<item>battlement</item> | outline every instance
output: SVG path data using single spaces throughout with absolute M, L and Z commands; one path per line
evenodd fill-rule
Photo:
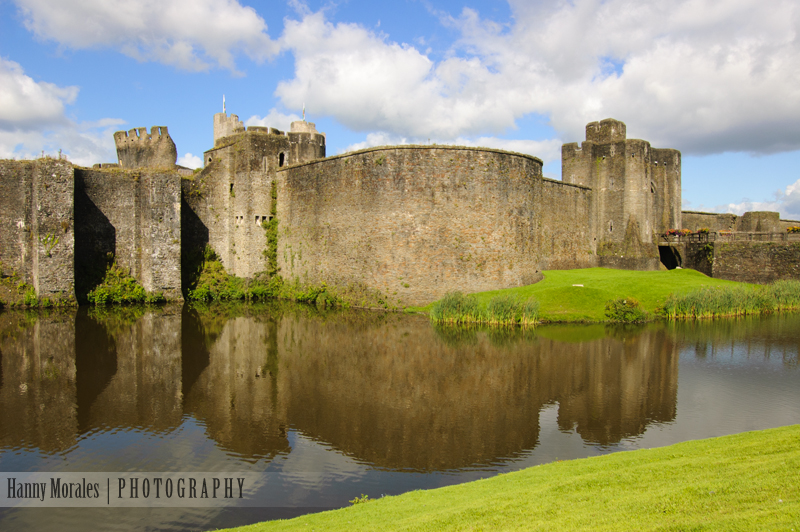
M 592 122 L 586 125 L 586 141 L 598 144 L 605 144 L 622 141 L 626 140 L 626 126 L 622 121 L 609 118 L 598 122 Z
M 289 160 L 290 164 L 294 164 L 307 161 L 324 158 L 326 155 L 326 138 L 324 133 L 317 132 L 315 124 L 304 120 L 292 122 L 290 131 L 288 135 L 291 147 Z
M 153 126 L 149 135 L 146 128 L 135 128 L 128 131 L 120 131 L 113 133 L 120 166 L 128 169 L 150 167 L 173 167 L 177 159 L 177 149 L 169 134 L 167 126 Z
M 238 115 L 232 114 L 230 116 L 225 112 L 214 114 L 214 144 L 217 145 L 220 139 L 235 134 L 243 132 L 246 130 L 244 123 L 240 121 Z
M 295 121 L 291 123 L 290 133 L 303 133 L 318 134 L 314 123 L 303 121 Z
M 162 137 L 169 137 L 168 128 L 165 126 L 152 126 L 150 135 L 147 132 L 147 128 L 143 127 L 139 128 L 135 128 L 128 131 L 119 131 L 114 133 L 115 142 L 118 148 L 122 145 L 130 143 L 146 143 L 155 140 L 157 141 L 162 139 Z

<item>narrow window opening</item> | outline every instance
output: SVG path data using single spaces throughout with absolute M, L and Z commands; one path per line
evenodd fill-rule
M 613 232 L 613 223 L 611 220 L 609 223 L 609 232 Z
M 650 190 L 652 194 L 655 194 L 655 187 L 653 183 L 651 182 Z
M 213 159 L 210 155 L 208 158 L 208 163 L 210 164 L 212 161 Z
M 282 151 L 279 155 L 279 167 L 283 167 L 284 165 L 285 160 L 285 156 L 283 152 Z
M 232 194 L 234 193 L 234 184 L 232 183 L 231 182 L 230 187 L 229 191 L 231 195 Z

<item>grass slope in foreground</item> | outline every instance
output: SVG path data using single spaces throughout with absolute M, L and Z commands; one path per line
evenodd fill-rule
M 238 529 L 245 531 L 310 530 L 549 530 L 800 530 L 800 425 L 682 443 L 662 448 L 615 453 L 599 457 L 552 463 L 473 482 L 427 491 L 416 491 L 393 497 L 388 497 L 338 510 L 299 517 L 291 520 L 262 523 Z
M 605 305 L 609 300 L 635 298 L 647 312 L 651 314 L 664 303 L 671 293 L 682 294 L 706 286 L 726 286 L 741 285 L 742 283 L 711 278 L 697 271 L 688 269 L 678 269 L 666 271 L 638 271 L 601 268 L 543 271 L 544 279 L 534 284 L 520 287 L 473 294 L 482 302 L 487 303 L 493 297 L 499 295 L 513 295 L 524 301 L 532 297 L 539 302 L 539 320 L 547 322 L 585 322 L 605 321 Z M 423 308 L 410 310 L 430 311 L 432 304 Z

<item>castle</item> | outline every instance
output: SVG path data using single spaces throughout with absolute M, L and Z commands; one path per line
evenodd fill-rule
M 646 141 L 627 138 L 625 124 L 612 118 L 586 125 L 586 141 L 562 147 L 562 181 L 544 178 L 540 158 L 496 149 L 434 145 L 407 145 L 371 148 L 326 158 L 324 137 L 311 122 L 295 121 L 288 132 L 266 127 L 245 127 L 238 117 L 224 112 L 214 115 L 214 146 L 204 153 L 204 168 L 198 172 L 176 166 L 177 150 L 165 126 L 115 133 L 118 163 L 82 168 L 63 160 L 0 161 L 0 180 L 6 192 L 0 200 L 0 259 L 5 270 L 18 272 L 43 297 L 84 297 L 101 279 L 111 256 L 149 291 L 161 291 L 170 299 L 180 300 L 187 287 L 181 269 L 208 244 L 231 274 L 249 278 L 267 269 L 270 246 L 280 275 L 304 284 L 333 286 L 371 293 L 387 306 L 424 305 L 453 290 L 473 292 L 525 285 L 542 279 L 542 270 L 600 266 L 645 270 L 700 264 L 709 254 L 686 242 L 665 242 L 661 235 L 684 224 L 681 218 L 717 226 L 726 215 L 681 212 L 681 154 L 678 150 L 653 148 Z M 785 252 L 768 267 L 770 278 L 800 277 L 798 245 L 786 242 Z M 777 232 L 794 222 L 778 220 L 776 213 L 752 213 Z M 277 217 L 277 236 L 271 242 L 264 227 Z M 735 254 L 735 264 L 753 259 Z M 737 267 L 725 274 L 735 279 Z

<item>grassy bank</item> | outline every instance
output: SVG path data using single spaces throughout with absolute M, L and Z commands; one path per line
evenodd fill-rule
M 239 528 L 248 531 L 313 530 L 594 530 L 800 530 L 800 494 L 797 480 L 800 473 L 800 425 L 682 443 L 662 448 L 617 453 L 600 457 L 552 463 L 479 481 L 428 491 L 416 491 L 393 497 L 388 497 L 338 510 Z
M 521 301 L 535 300 L 539 302 L 538 319 L 545 322 L 552 321 L 562 322 L 605 321 L 606 304 L 612 300 L 635 298 L 646 312 L 653 313 L 665 304 L 671 294 L 681 294 L 708 286 L 735 286 L 741 283 L 710 278 L 697 271 L 688 269 L 648 272 L 599 268 L 545 271 L 543 280 L 535 284 L 522 287 L 473 294 L 478 302 L 485 305 L 498 295 L 509 296 Z M 414 310 L 430 311 L 433 305 Z

